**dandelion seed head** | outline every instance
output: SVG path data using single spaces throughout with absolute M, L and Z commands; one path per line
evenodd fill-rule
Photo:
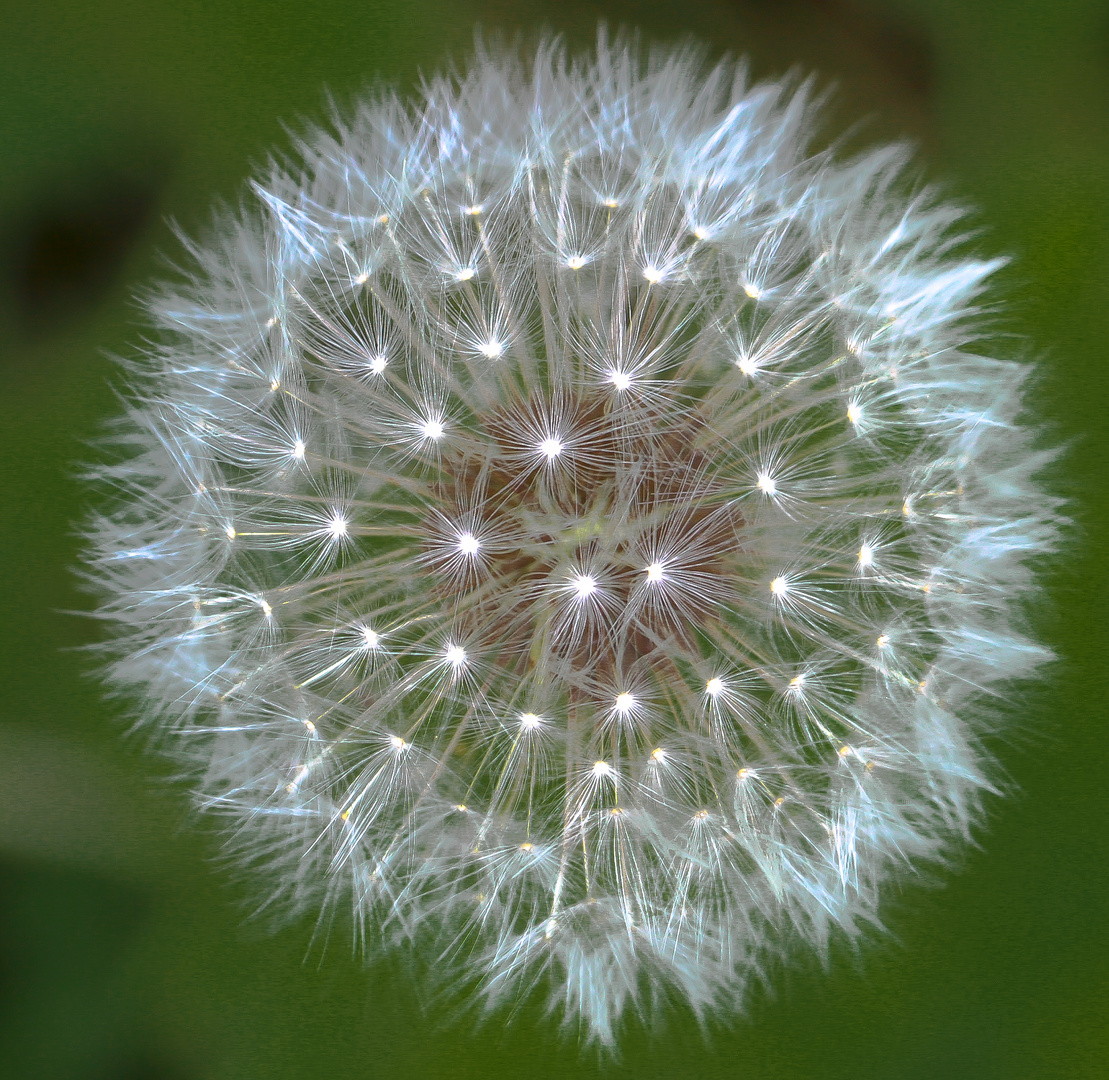
M 1057 543 L 1059 503 L 1033 477 L 1047 458 L 1022 420 L 1020 365 L 981 354 L 980 296 L 1002 260 L 966 255 L 954 210 L 901 180 L 905 153 L 885 147 L 844 161 L 805 149 L 814 105 L 792 81 L 748 85 L 734 64 L 703 74 L 689 52 L 660 50 L 642 64 L 628 42 L 601 38 L 593 56 L 572 64 L 555 41 L 522 59 L 485 51 L 457 76 L 430 79 L 418 101 L 368 97 L 337 132 L 306 137 L 297 168 L 270 167 L 246 216 L 225 215 L 194 269 L 149 304 L 159 343 L 144 356 L 116 459 L 100 471 L 109 499 L 88 524 L 88 567 L 115 635 L 107 679 L 134 700 L 208 812 L 225 817 L 228 849 L 256 874 L 273 910 L 350 912 L 368 948 L 427 948 L 446 978 L 474 985 L 490 1010 L 544 992 L 570 1024 L 609 1044 L 649 986 L 684 997 L 696 1012 L 733 1008 L 780 954 L 854 935 L 876 915 L 886 884 L 949 855 L 974 822 L 990 776 L 991 699 L 1049 657 L 1020 631 L 1035 559 Z

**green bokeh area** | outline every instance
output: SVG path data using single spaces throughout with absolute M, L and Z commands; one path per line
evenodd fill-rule
M 36 1080 L 569 1077 L 909 1080 L 1109 1077 L 1109 965 L 1106 910 L 1106 478 L 1109 474 L 1109 5 L 1103 0 L 691 0 L 679 4 L 432 0 L 49 1 L 9 3 L 0 20 L 0 340 L 3 518 L 0 729 L 0 1074 Z M 118 707 L 103 701 L 79 646 L 97 639 L 96 623 L 64 613 L 89 604 L 75 586 L 76 522 L 86 504 L 74 464 L 115 404 L 109 352 L 125 353 L 143 334 L 133 294 L 177 255 L 168 217 L 199 230 L 215 197 L 238 201 L 246 177 L 302 118 L 322 115 L 325 87 L 342 103 L 378 77 L 406 86 L 469 46 L 474 22 L 512 32 L 545 24 L 587 43 L 600 17 L 666 41 L 690 31 L 712 50 L 749 53 L 756 75 L 785 71 L 795 61 L 838 86 L 831 123 L 868 115 L 863 137 L 909 136 L 920 148 L 925 174 L 981 210 L 983 249 L 1015 256 L 1003 279 L 1011 313 L 1002 324 L 1042 366 L 1031 404 L 1070 451 L 1050 483 L 1074 503 L 1077 528 L 1065 555 L 1049 564 L 1047 599 L 1031 613 L 1035 628 L 1063 657 L 1046 682 L 1001 705 L 1009 728 L 995 746 L 1019 794 L 991 806 L 991 820 L 958 868 L 891 896 L 883 913 L 892 935 L 773 973 L 774 994 L 755 994 L 745 1015 L 714 1022 L 706 1038 L 679 1007 L 649 1026 L 629 1024 L 618 1061 L 586 1056 L 533 1006 L 477 1029 L 461 998 L 430 999 L 423 972 L 393 959 L 362 968 L 344 931 L 313 945 L 311 923 L 273 933 L 249 915 L 249 891 L 218 867 L 216 838 L 186 823 L 187 799 L 137 738 L 124 738 Z

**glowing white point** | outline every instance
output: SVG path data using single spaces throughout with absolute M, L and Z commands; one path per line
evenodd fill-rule
M 804 682 L 805 676 L 802 674 L 793 677 L 789 683 L 789 689 L 794 692 L 798 693 L 802 691 Z
M 658 582 L 662 581 L 664 576 L 663 569 L 663 564 L 660 562 L 655 562 L 645 568 L 648 582 Z
M 359 285 L 363 284 L 367 281 L 369 277 L 369 272 L 364 271 L 353 279 L 354 283 Z
M 587 261 L 584 257 L 577 255 L 569 257 L 566 261 L 566 266 L 573 270 L 578 270 L 585 266 Z
M 424 438 L 434 441 L 441 439 L 445 432 L 445 427 L 442 421 L 433 418 L 423 421 L 418 425 L 420 432 Z
M 871 545 L 863 543 L 858 551 L 858 563 L 860 567 L 868 567 L 872 565 L 874 560 L 874 551 Z
M 450 645 L 445 651 L 444 655 L 447 662 L 457 668 L 465 664 L 466 660 L 466 653 L 464 649 L 457 645 Z
M 651 756 L 652 760 L 656 762 L 661 762 L 665 760 L 666 754 L 663 748 L 660 747 L 653 750 Z
M 539 727 L 541 723 L 540 717 L 536 714 L 528 712 L 520 715 L 519 720 L 521 727 L 528 730 L 533 730 Z
M 611 765 L 607 762 L 602 760 L 598 760 L 593 764 L 592 771 L 594 776 L 599 778 L 611 776 L 613 772 Z
M 631 384 L 631 378 L 626 372 L 615 370 L 608 375 L 608 381 L 613 385 L 616 390 L 621 391 L 627 390 Z
M 479 216 L 483 211 L 483 206 L 480 204 L 475 204 L 466 208 L 465 213 L 470 216 Z
M 724 683 L 720 678 L 714 677 L 707 681 L 705 689 L 706 693 L 713 697 L 718 696 L 724 689 Z
M 652 284 L 660 282 L 665 276 L 662 270 L 653 266 L 644 267 L 643 276 L 648 282 Z
M 467 532 L 459 535 L 457 546 L 459 551 L 463 554 L 468 555 L 472 555 L 476 554 L 481 545 L 480 541 L 471 533 Z
M 264 616 L 268 618 L 272 616 L 272 606 L 264 599 L 258 599 L 259 606 Z
M 692 235 L 698 240 L 705 240 L 709 235 L 707 230 L 699 226 L 692 229 Z
M 327 529 L 328 533 L 332 538 L 337 540 L 347 536 L 348 532 L 348 523 L 346 519 L 336 512 L 329 522 Z
M 743 287 L 747 296 L 752 299 L 759 299 L 762 294 L 762 290 L 753 284 L 747 282 Z
M 298 438 L 294 443 L 292 451 L 292 456 L 298 460 L 304 460 L 306 448 L 304 441 Z
M 763 492 L 768 495 L 773 495 L 777 493 L 776 481 L 772 477 L 765 473 L 759 473 L 757 480 L 757 487 Z
M 779 576 L 772 580 L 770 584 L 770 591 L 777 596 L 783 596 L 789 591 L 789 585 L 785 578 Z
M 564 447 L 562 442 L 557 437 L 548 437 L 538 444 L 537 449 L 550 460 L 560 455 Z
M 304 725 L 309 733 L 313 733 L 316 731 L 316 727 L 314 723 L 309 720 L 304 721 Z
M 394 735 L 390 737 L 389 741 L 394 750 L 399 752 L 407 749 L 409 745 L 402 737 Z
M 626 692 L 622 692 L 615 698 L 614 705 L 615 711 L 621 715 L 626 715 L 634 710 L 636 706 L 636 698 L 630 693 Z
M 479 347 L 479 351 L 485 356 L 490 359 L 495 359 L 501 356 L 503 352 L 503 344 L 493 339 L 491 339 Z
M 572 579 L 573 587 L 575 594 L 578 599 L 584 599 L 595 593 L 597 588 L 597 584 L 594 578 L 586 575 L 577 575 Z
M 365 646 L 370 649 L 377 648 L 380 642 L 380 635 L 368 627 L 362 627 L 361 631 L 361 635 Z
M 234 540 L 236 536 L 236 531 L 233 526 L 228 525 L 225 530 L 225 534 L 229 540 Z
M 462 269 L 455 274 L 456 280 L 463 281 L 471 280 L 475 275 L 475 269 L 468 267 Z
M 860 405 L 854 401 L 848 404 L 847 415 L 850 422 L 854 425 L 858 425 L 862 417 L 862 410 Z
M 378 354 L 372 358 L 369 363 L 369 368 L 372 373 L 377 374 L 381 374 L 385 369 L 387 365 L 387 360 L 386 356 L 382 354 Z
M 742 373 L 752 378 L 758 372 L 758 366 L 754 360 L 746 356 L 742 356 L 736 361 L 736 365 Z
M 603 205 L 609 208 L 615 208 L 619 206 L 619 200 L 612 198 L 608 198 L 603 201 Z
M 885 634 L 881 634 L 877 639 L 876 644 L 879 649 L 884 649 L 889 645 L 890 639 L 889 635 Z

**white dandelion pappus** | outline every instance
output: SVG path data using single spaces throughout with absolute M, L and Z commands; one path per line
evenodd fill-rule
M 221 219 L 191 281 L 150 304 L 162 340 L 137 367 L 121 460 L 99 472 L 119 501 L 91 525 L 90 574 L 116 632 L 110 682 L 141 695 L 143 715 L 191 777 L 201 806 L 228 819 L 229 846 L 288 909 L 349 907 L 366 940 L 430 942 L 443 965 L 479 982 L 490 1008 L 542 986 L 565 1019 L 610 1044 L 624 1009 L 673 987 L 699 1012 L 736 1005 L 769 953 L 874 924 L 882 883 L 915 865 L 941 860 L 974 819 L 992 769 L 982 742 L 987 694 L 1048 658 L 1015 629 L 1033 558 L 1053 546 L 1057 506 L 1030 479 L 1048 458 L 1017 423 L 1024 368 L 973 352 L 978 295 L 999 263 L 957 254 L 956 211 L 926 195 L 897 195 L 904 151 L 885 147 L 845 162 L 805 149 L 813 117 L 806 86 L 748 83 L 728 62 L 704 74 L 694 52 L 660 52 L 643 68 L 628 43 L 600 40 L 594 57 L 574 60 L 548 40 L 528 62 L 480 53 L 465 75 L 431 80 L 416 105 L 381 95 L 300 146 L 304 165 L 255 185 L 261 211 Z

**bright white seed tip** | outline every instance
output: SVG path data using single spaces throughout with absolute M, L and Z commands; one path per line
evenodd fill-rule
M 295 169 L 274 164 L 256 186 L 257 211 L 225 213 L 180 282 L 150 293 L 155 349 L 145 350 L 88 535 L 88 572 L 102 591 L 101 620 L 115 628 L 113 689 L 146 696 L 146 721 L 204 808 L 219 809 L 232 851 L 293 909 L 355 912 L 355 936 L 373 949 L 410 938 L 451 984 L 470 985 L 509 1012 L 533 990 L 593 1039 L 613 1044 L 623 1015 L 682 996 L 693 1013 L 740 1012 L 745 989 L 800 942 L 819 949 L 876 921 L 885 883 L 944 856 L 977 819 L 990 767 L 991 702 L 1046 657 L 1019 629 L 1037 561 L 1057 543 L 1059 502 L 1033 478 L 1043 456 L 1022 421 L 1019 366 L 988 355 L 976 311 L 993 309 L 985 281 L 1001 262 L 967 255 L 954 210 L 902 178 L 903 152 L 810 155 L 811 99 L 793 80 L 752 85 L 733 63 L 707 75 L 692 50 L 660 50 L 641 62 L 630 40 L 600 37 L 595 55 L 572 61 L 555 40 L 519 59 L 485 48 L 459 76 L 431 78 L 415 103 L 373 95 L 327 132 L 305 135 Z
M 614 704 L 614 709 L 618 715 L 626 715 L 636 710 L 637 702 L 633 694 L 626 692 L 622 692 L 615 697 Z
M 470 556 L 475 555 L 481 547 L 481 541 L 471 533 L 467 532 L 459 535 L 457 542 L 457 547 L 460 553 Z

